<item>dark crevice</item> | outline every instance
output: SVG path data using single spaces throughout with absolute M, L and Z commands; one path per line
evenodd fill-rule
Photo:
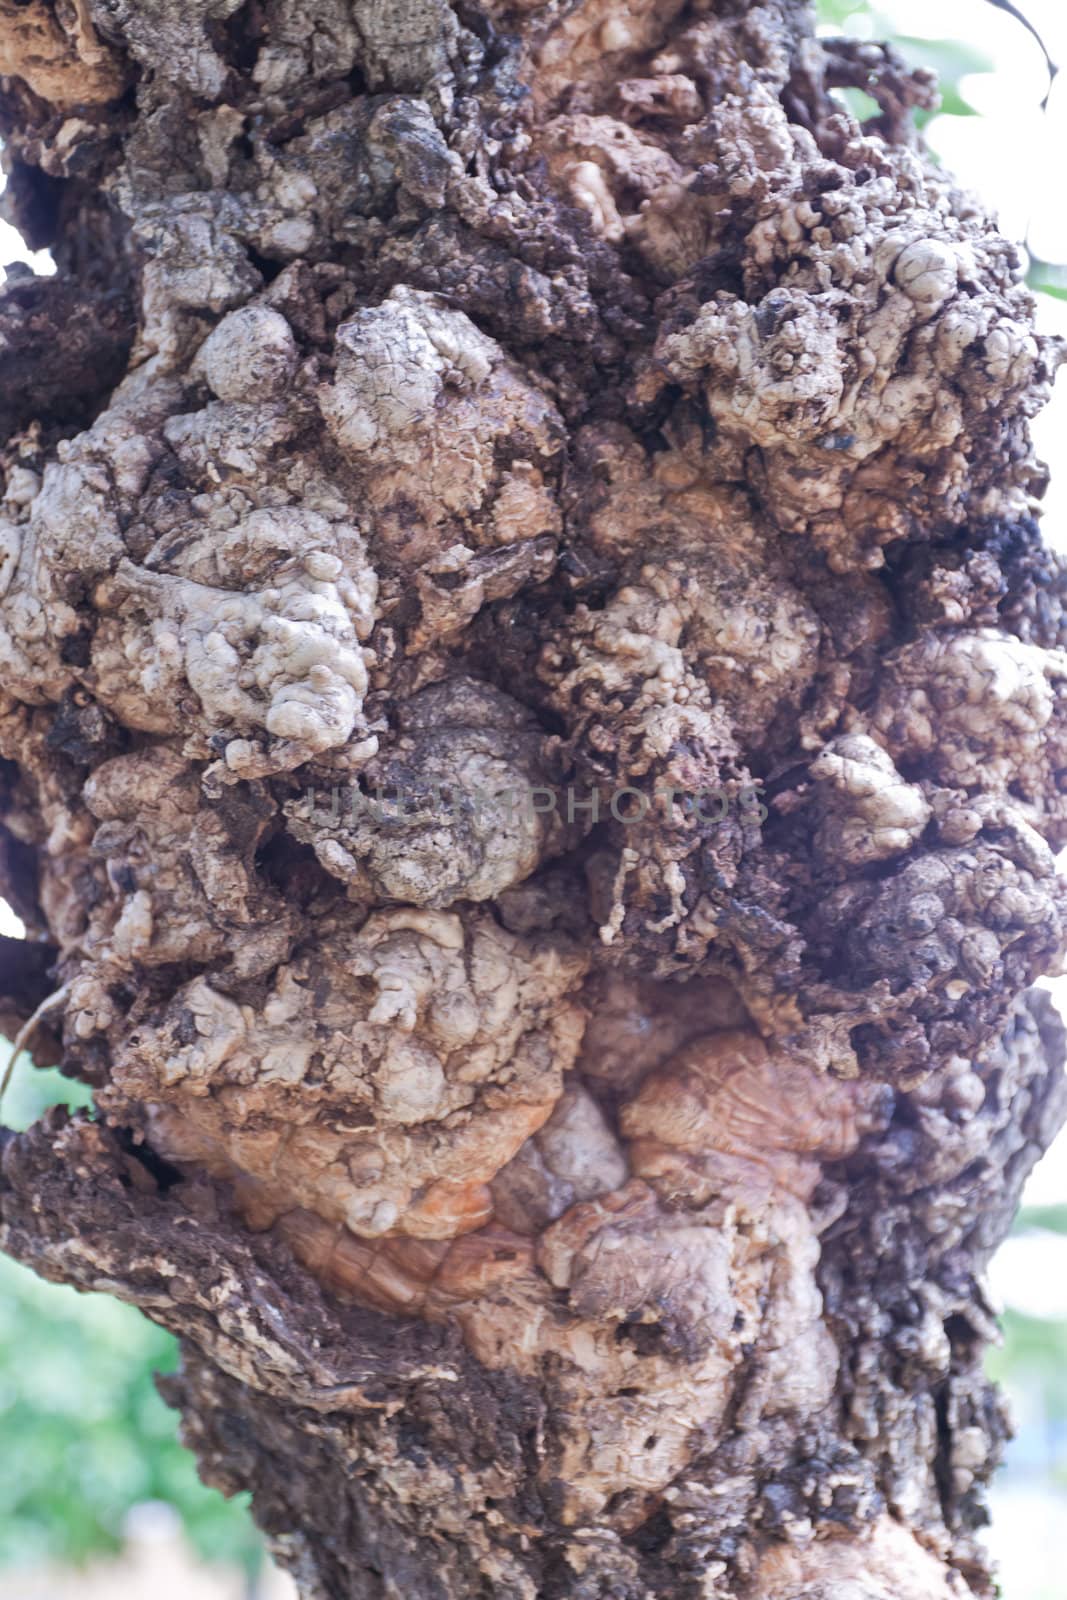
M 214 34 L 213 42 L 228 65 L 244 77 L 250 75 L 256 64 L 266 31 L 263 5 L 260 0 L 247 0 L 244 4 L 220 23 L 209 23 L 209 34 Z
M 83 430 L 100 413 L 125 370 L 137 325 L 127 284 L 99 293 L 68 276 L 40 277 L 13 274 L 0 291 L 0 442 L 32 422 L 39 422 L 48 440 Z
M 62 197 L 65 184 L 63 179 L 48 175 L 39 168 L 13 157 L 9 160 L 7 184 L 3 200 L 4 213 L 21 234 L 28 248 L 35 251 L 48 248 L 55 241 Z
M 245 249 L 252 266 L 259 272 L 265 284 L 269 285 L 277 278 L 283 269 L 284 263 L 270 258 L 263 255 L 250 245 L 246 244 Z
M 142 1167 L 154 1180 L 161 1194 L 184 1181 L 183 1175 L 177 1167 L 160 1155 L 149 1145 L 141 1141 L 134 1131 L 125 1127 L 119 1127 L 112 1130 L 121 1149 Z

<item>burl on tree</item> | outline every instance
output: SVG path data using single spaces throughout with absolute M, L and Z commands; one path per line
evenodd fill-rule
M 912 122 L 937 91 L 887 47 L 817 38 L 800 0 L 245 0 L 0 0 L 0 106 L 11 218 L 57 261 L 52 279 L 13 271 L 0 301 L 2 887 L 29 931 L 3 948 L 2 1011 L 38 1056 L 96 1087 L 97 1110 L 3 1136 L 2 1244 L 48 1277 L 119 1295 L 183 1338 L 182 1373 L 165 1382 L 209 1482 L 241 1489 L 308 1600 L 954 1600 L 993 1592 L 976 1530 L 1006 1424 L 981 1362 L 995 1325 L 981 1279 L 1029 1168 L 1064 1116 L 1061 1024 L 1032 981 L 1062 957 L 1064 901 L 1052 855 L 1067 839 L 1067 587 L 1033 520 L 1046 481 L 1026 432 L 1062 352 L 1037 335 L 1016 249 L 926 155 Z M 830 91 L 851 84 L 879 103 L 862 127 Z

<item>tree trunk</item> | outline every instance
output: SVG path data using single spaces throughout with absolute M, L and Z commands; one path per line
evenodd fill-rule
M 981 1362 L 995 1326 L 980 1277 L 1031 1166 L 1064 1115 L 1062 1027 L 1033 982 L 1064 948 L 1052 851 L 1067 840 L 1064 583 L 1032 520 L 1045 480 L 1026 435 L 1059 353 L 1035 334 L 1015 250 L 925 156 L 910 123 L 933 86 L 880 46 L 816 39 L 800 0 L 138 0 L 0 0 L 0 99 L 12 218 L 58 262 L 54 279 L 13 276 L 0 302 L 4 474 L 0 619 L 3 884 L 33 943 L 3 947 L 2 1012 L 27 1020 L 30 1048 L 97 1088 L 97 1119 L 57 1112 L 3 1144 L 0 1240 L 46 1277 L 118 1294 L 182 1337 L 182 1372 L 164 1383 L 209 1483 L 252 1490 L 255 1515 L 307 1597 L 924 1600 L 993 1592 L 975 1532 L 1006 1424 Z M 829 92 L 862 85 L 881 110 L 861 128 Z

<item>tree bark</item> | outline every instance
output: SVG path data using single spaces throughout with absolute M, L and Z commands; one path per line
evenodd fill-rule
M 208 1482 L 252 1491 L 254 1514 L 306 1596 L 610 1600 L 938 1600 L 993 1591 L 976 1532 L 1006 1424 L 981 1362 L 996 1325 L 981 1280 L 1028 1171 L 1065 1116 L 1063 1027 L 1033 980 L 1063 958 L 1063 899 L 1051 853 L 1067 842 L 1064 575 L 1034 523 L 1045 480 L 1026 433 L 1061 353 L 1036 335 L 1015 249 L 925 155 L 911 123 L 934 89 L 885 47 L 816 39 L 800 0 L 514 0 L 33 0 L 0 4 L 0 105 L 12 218 L 57 260 L 55 279 L 12 278 L 0 299 L 5 491 L 0 527 L 0 867 L 29 943 L 0 946 L 2 1015 L 29 1022 L 30 1048 L 96 1088 L 97 1117 L 53 1112 L 25 1135 L 3 1133 L 0 1244 L 45 1276 L 126 1298 L 182 1338 L 181 1374 L 164 1382 Z M 852 84 L 876 98 L 880 114 L 860 127 L 830 92 Z

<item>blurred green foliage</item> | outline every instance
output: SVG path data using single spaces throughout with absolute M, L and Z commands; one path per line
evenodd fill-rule
M 874 38 L 891 41 L 912 65 L 930 68 L 937 72 L 941 97 L 939 113 L 970 116 L 978 114 L 961 93 L 960 82 L 966 74 L 992 72 L 996 65 L 989 56 L 966 41 L 957 39 L 935 40 L 902 35 L 895 32 L 891 15 L 861 0 L 819 0 L 817 8 L 819 22 L 826 27 L 847 31 L 849 20 L 861 15 L 871 17 Z M 853 113 L 863 118 L 877 112 L 877 104 L 861 91 L 845 91 Z M 919 111 L 916 121 L 923 127 L 935 113 Z
M 1060 1320 L 1029 1315 L 1009 1306 L 1001 1317 L 1003 1344 L 989 1352 L 986 1363 L 988 1375 L 1008 1390 L 1028 1388 L 1040 1390 L 1044 1418 L 1047 1424 L 1067 1424 L 1067 1325 Z M 1067 1486 L 1067 1461 L 1061 1464 L 1059 1475 Z
M 1037 1229 L 1058 1234 L 1067 1234 L 1067 1203 L 1049 1205 L 1025 1205 L 1020 1208 L 1016 1225 L 1016 1232 L 1024 1232 Z
M 262 1547 L 243 1496 L 229 1501 L 199 1482 L 193 1458 L 178 1442 L 178 1418 L 156 1392 L 153 1374 L 175 1370 L 177 1342 L 133 1308 L 106 1297 L 47 1283 L 0 1255 L 0 1431 L 6 1443 L 0 1454 L 0 1566 L 30 1565 L 43 1560 L 74 1564 L 121 1547 L 123 1518 L 132 1506 L 151 1499 L 169 1502 L 179 1514 L 188 1537 L 202 1558 L 242 1565 L 250 1572 L 260 1565 Z M 26 1127 L 50 1104 L 89 1105 L 89 1091 L 52 1070 L 35 1072 L 24 1055 L 19 1062 L 3 1111 L 7 1126 Z
M 1062 1319 L 1033 1316 L 1009 1306 L 1002 1316 L 1003 1345 L 989 1352 L 986 1363 L 989 1375 L 1008 1389 L 1039 1388 L 1043 1412 L 1047 1423 L 1067 1426 L 1067 1324 Z M 1040 1233 L 1067 1236 L 1067 1204 L 1022 1206 L 1013 1226 L 1013 1235 Z M 1067 1486 L 1067 1461 L 1062 1461 L 1057 1474 Z
M 121 1547 L 123 1518 L 131 1506 L 147 1500 L 166 1500 L 179 1512 L 187 1535 L 203 1558 L 257 1565 L 260 1545 L 246 1508 L 199 1483 L 193 1458 L 177 1441 L 177 1415 L 165 1405 L 154 1387 L 153 1373 L 172 1370 L 176 1363 L 176 1341 L 133 1309 L 101 1295 L 80 1295 L 70 1289 L 42 1282 L 26 1269 L 0 1256 L 0 1425 L 8 1445 L 0 1455 L 0 1565 L 23 1565 L 45 1560 L 72 1563 Z

